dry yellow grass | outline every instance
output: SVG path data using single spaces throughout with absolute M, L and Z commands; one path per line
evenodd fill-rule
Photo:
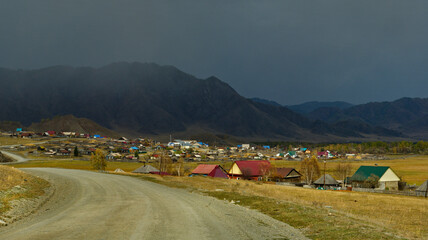
M 49 183 L 45 180 L 42 179 L 23 172 L 21 170 L 6 166 L 0 166 L 0 192 L 5 191 L 7 192 L 4 194 L 0 194 L 0 201 L 2 204 L 0 208 L 0 214 L 8 210 L 10 201 L 22 198 L 33 198 L 45 194 L 44 189 L 48 187 Z M 14 192 L 8 192 L 6 191 L 18 185 L 23 189 L 26 191 Z
M 0 165 L 0 191 L 6 190 L 18 185 L 24 184 L 26 181 L 26 179 L 31 177 L 30 175 L 23 172 L 21 170 L 6 166 L 4 166 Z
M 22 168 L 46 167 L 51 168 L 62 168 L 73 169 L 90 170 L 94 170 L 91 165 L 89 161 L 78 160 L 64 159 L 53 159 L 51 160 L 32 160 L 27 162 L 21 163 L 12 164 L 11 166 Z M 143 165 L 143 163 L 129 162 L 108 162 L 106 169 L 108 171 L 114 171 L 115 169 L 120 168 L 126 172 L 130 172 L 134 170 Z
M 7 136 L 0 136 L 0 146 L 5 145 L 9 145 L 26 144 L 34 143 L 38 141 L 40 140 L 28 139 L 18 138 L 14 138 Z

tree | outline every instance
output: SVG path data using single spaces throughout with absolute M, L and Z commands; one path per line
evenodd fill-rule
M 135 151 L 134 156 L 136 159 L 139 159 L 139 155 L 138 151 Z
M 273 172 L 272 173 L 272 169 L 270 165 L 270 164 L 265 163 L 261 163 L 260 166 L 260 171 L 262 175 L 262 176 L 264 179 L 264 181 L 268 181 L 269 177 L 271 177 Z
M 364 181 L 363 186 L 367 188 L 374 188 L 378 187 L 379 177 L 373 174 L 372 174 Z
M 102 170 L 104 171 L 107 165 L 106 157 L 104 153 L 101 149 L 96 149 L 95 153 L 92 153 L 91 156 L 90 161 L 93 168 L 97 170 Z
M 79 147 L 75 146 L 74 151 L 74 156 L 77 157 L 79 156 L 79 153 L 78 148 Z
M 317 158 L 314 154 L 311 158 L 305 158 L 301 163 L 301 171 L 300 171 L 303 175 L 306 183 L 311 185 L 315 178 L 319 177 L 320 173 L 320 171 Z
M 242 168 L 241 171 L 243 180 L 244 179 L 251 179 L 252 175 L 252 172 L 250 168 Z
M 349 163 L 339 163 L 336 167 L 336 173 L 343 181 L 342 186 L 345 187 L 345 181 L 346 177 L 350 174 L 351 170 L 351 164 Z
M 180 157 L 174 165 L 175 169 L 175 174 L 178 176 L 183 176 L 184 174 L 184 167 L 183 169 L 184 162 L 184 158 Z
M 159 171 L 162 172 L 171 172 L 168 170 L 170 170 L 172 163 L 172 159 L 167 155 L 163 152 L 160 154 L 159 161 Z

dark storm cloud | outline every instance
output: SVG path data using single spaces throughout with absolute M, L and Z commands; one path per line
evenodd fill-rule
M 0 4 L 0 66 L 15 68 L 38 68 L 52 65 L 99 66 L 118 61 L 131 61 L 152 62 L 176 66 L 184 71 L 204 78 L 214 74 L 227 82 L 244 96 L 269 98 L 284 104 L 290 104 L 312 100 L 342 100 L 358 103 L 370 101 L 392 100 L 402 97 L 427 97 L 428 59 L 428 15 L 424 13 L 428 6 L 427 1 L 195 1 L 148 1 L 76 0 L 72 1 L 58 0 L 46 1 L 15 0 Z

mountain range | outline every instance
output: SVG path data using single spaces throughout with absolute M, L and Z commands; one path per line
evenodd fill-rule
M 86 118 L 98 124 L 104 129 L 131 136 L 143 135 L 163 137 L 171 135 L 182 138 L 197 136 L 214 136 L 222 139 L 226 136 L 256 140 L 313 141 L 341 141 L 379 139 L 401 139 L 406 137 L 406 132 L 426 123 L 426 118 L 420 116 L 421 108 L 426 107 L 426 99 L 408 99 L 406 103 L 398 103 L 413 105 L 412 101 L 423 102 L 416 108 L 405 108 L 413 113 L 412 117 L 403 117 L 398 109 L 383 117 L 388 119 L 387 125 L 381 120 L 375 120 L 377 111 L 382 108 L 360 105 L 343 108 L 325 108 L 332 114 L 326 114 L 322 107 L 315 109 L 305 115 L 291 110 L 287 107 L 245 98 L 240 95 L 227 84 L 215 77 L 199 79 L 172 66 L 161 66 L 151 63 L 128 63 L 122 62 L 108 65 L 100 68 L 56 66 L 34 70 L 22 70 L 0 69 L 0 121 L 16 121 L 28 126 L 43 119 L 67 115 L 73 115 L 71 122 L 83 121 L 78 119 Z M 44 123 L 39 129 L 56 126 L 54 122 Z M 75 128 L 81 128 L 82 124 L 70 123 Z M 394 101 L 387 109 L 395 109 Z M 92 128 L 100 128 L 90 124 L 83 124 Z M 408 124 L 403 126 L 401 120 Z

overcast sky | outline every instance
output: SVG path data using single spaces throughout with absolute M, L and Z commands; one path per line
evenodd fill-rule
M 154 62 L 163 65 L 173 65 L 186 72 L 201 78 L 206 78 L 213 75 L 228 83 L 245 97 L 259 97 L 273 100 L 286 105 L 315 100 L 320 101 L 344 100 L 353 103 L 365 103 L 371 101 L 389 101 L 404 97 L 428 97 L 428 1 L 390 1 L 351 1 L 253 0 L 234 1 L 226 0 L 163 1 L 125 0 L 5 0 L 0 3 L 0 67 L 32 69 L 56 65 L 87 66 L 97 67 L 120 61 Z

